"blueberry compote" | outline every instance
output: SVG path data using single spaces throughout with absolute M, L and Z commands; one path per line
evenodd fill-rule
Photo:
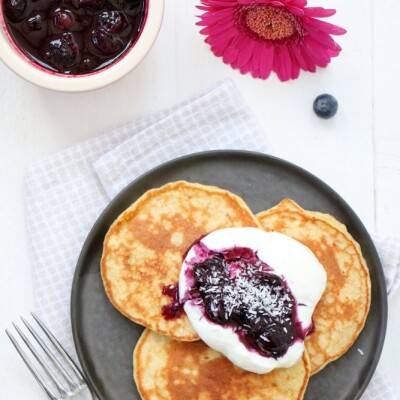
M 184 313 L 183 306 L 179 299 L 178 284 L 171 284 L 163 287 L 162 290 L 162 294 L 171 298 L 170 303 L 162 307 L 162 315 L 166 320 L 170 320 L 178 318 Z
M 18 47 L 23 51 L 26 56 L 43 67 L 53 71 L 65 74 L 86 74 L 104 68 L 118 58 L 134 43 L 140 32 L 144 18 L 146 0 L 1 0 L 3 5 L 4 18 L 9 31 Z
M 304 334 L 297 318 L 297 304 L 291 292 L 283 279 L 274 274 L 269 266 L 260 260 L 255 252 L 248 248 L 235 248 L 216 252 L 207 250 L 207 257 L 201 261 L 192 264 L 192 268 L 188 269 L 189 274 L 188 279 L 192 282 L 190 292 L 190 298 L 202 305 L 206 317 L 212 322 L 232 328 L 239 336 L 241 340 L 246 346 L 255 350 L 264 356 L 276 358 L 283 356 L 294 341 L 299 338 L 304 339 Z

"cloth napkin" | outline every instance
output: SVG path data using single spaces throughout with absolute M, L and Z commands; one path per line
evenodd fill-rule
M 205 92 L 174 107 L 137 120 L 119 127 L 110 132 L 76 145 L 35 163 L 28 168 L 26 175 L 26 215 L 28 234 L 31 246 L 35 302 L 37 311 L 68 350 L 74 354 L 69 312 L 71 284 L 75 266 L 84 241 L 96 218 L 114 196 L 131 181 L 146 171 L 163 162 L 182 155 L 204 150 L 221 149 L 244 149 L 271 152 L 264 133 L 232 82 L 228 80 L 219 83 Z M 376 244 L 383 261 L 389 291 L 393 292 L 400 285 L 400 249 L 395 242 L 376 238 Z M 387 400 L 396 399 L 383 375 L 377 372 L 362 400 Z

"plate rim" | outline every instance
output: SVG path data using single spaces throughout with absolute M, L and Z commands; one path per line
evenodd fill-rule
M 85 239 L 75 266 L 70 297 L 70 316 L 74 346 L 82 369 L 91 389 L 100 400 L 107 400 L 101 393 L 96 383 L 88 372 L 89 368 L 83 354 L 82 344 L 80 343 L 77 320 L 79 287 L 78 283 L 81 272 L 84 268 L 84 260 L 89 249 L 92 241 L 103 221 L 119 199 L 140 181 L 145 179 L 152 174 L 174 164 L 197 159 L 213 157 L 245 157 L 258 159 L 279 165 L 305 177 L 333 198 L 355 223 L 358 229 L 368 241 L 365 245 L 369 247 L 373 261 L 377 268 L 377 285 L 382 288 L 382 293 L 376 301 L 381 305 L 383 317 L 380 323 L 378 344 L 363 383 L 359 388 L 354 400 L 359 400 L 369 384 L 381 357 L 386 335 L 388 316 L 388 302 L 385 278 L 381 261 L 374 243 L 368 231 L 361 220 L 349 204 L 332 188 L 326 183 L 308 170 L 282 158 L 265 153 L 247 150 L 227 150 L 207 150 L 183 155 L 161 163 L 136 177 L 113 197 L 97 218 Z

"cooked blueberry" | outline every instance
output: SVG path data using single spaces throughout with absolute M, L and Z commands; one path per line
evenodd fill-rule
M 313 108 L 316 114 L 320 117 L 326 119 L 328 119 L 332 117 L 337 113 L 338 107 L 338 103 L 336 99 L 331 95 L 327 94 L 323 94 L 318 96 L 315 100 L 313 104 Z
M 94 45 L 102 54 L 107 55 L 112 55 L 123 49 L 123 44 L 122 40 L 111 33 L 103 29 L 97 29 L 92 31 L 92 41 Z
M 125 6 L 124 8 L 126 13 L 131 16 L 134 16 L 142 12 L 143 8 L 143 2 L 142 2 L 139 0 L 126 0 Z
M 39 12 L 36 12 L 32 14 L 25 20 L 25 23 L 28 31 L 37 31 L 41 30 L 43 26 L 44 18 L 45 18 L 43 14 Z
M 85 56 L 82 60 L 82 67 L 84 70 L 89 71 L 94 70 L 96 66 L 96 59 L 93 57 L 89 56 Z
M 5 12 L 7 16 L 11 20 L 15 22 L 20 21 L 25 11 L 27 4 L 26 0 L 6 0 L 4 4 L 5 10 Z
M 80 26 L 84 29 L 88 28 L 90 27 L 91 29 L 93 23 L 93 19 L 92 16 L 86 15 L 82 15 L 84 16 L 80 16 L 79 20 Z
M 162 307 L 162 314 L 166 320 L 170 320 L 178 318 L 183 314 L 183 303 L 180 302 L 178 290 L 178 284 L 171 284 L 165 285 L 162 289 L 162 295 L 171 297 L 171 303 L 167 304 Z
M 284 326 L 277 323 L 273 321 L 274 322 L 269 323 L 267 329 L 260 333 L 256 339 L 256 342 L 261 349 L 265 352 L 269 352 L 274 355 L 280 355 L 285 353 L 287 349 L 287 344 L 293 340 L 293 333 L 294 329 L 290 326 Z
M 209 318 L 213 321 L 222 324 L 226 323 L 228 321 L 229 317 L 225 311 L 224 308 L 224 304 L 223 300 L 221 296 L 213 296 L 215 297 L 211 297 L 205 302 L 205 306 L 206 312 Z
M 70 29 L 74 23 L 74 16 L 72 12 L 70 10 L 61 8 L 57 8 L 53 13 L 53 23 L 56 28 L 60 30 L 65 30 L 65 31 Z
M 103 7 L 105 2 L 105 0 L 72 0 L 73 4 L 76 8 L 84 7 L 88 7 L 96 9 L 99 9 Z
M 119 10 L 121 10 L 125 7 L 126 1 L 124 0 L 109 0 L 110 4 L 115 8 Z
M 79 50 L 78 46 L 73 37 L 72 33 L 66 33 L 56 36 L 50 37 L 46 42 L 43 49 L 43 54 L 45 58 L 50 64 L 57 68 L 62 69 L 70 67 L 76 64 L 79 60 Z
M 118 11 L 102 11 L 97 18 L 97 26 L 109 32 L 116 33 L 121 31 L 125 23 L 123 14 Z

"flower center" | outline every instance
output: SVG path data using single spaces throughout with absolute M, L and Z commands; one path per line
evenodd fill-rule
M 244 20 L 245 23 L 249 29 L 260 37 L 267 40 L 279 40 L 288 38 L 296 32 L 298 23 L 295 17 L 282 7 L 277 7 L 258 5 L 246 7 L 246 12 Z

